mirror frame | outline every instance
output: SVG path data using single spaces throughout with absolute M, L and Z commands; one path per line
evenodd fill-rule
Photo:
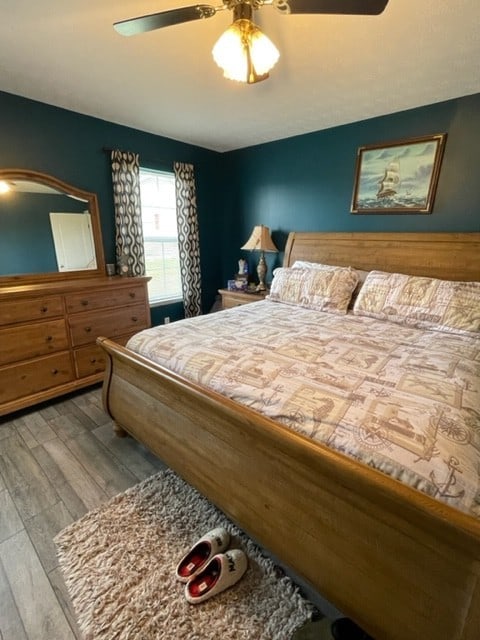
M 96 269 L 88 269 L 59 272 L 51 272 L 11 275 L 0 275 L 0 286 L 18 283 L 36 283 L 46 281 L 58 281 L 105 276 L 105 262 L 100 220 L 100 216 L 97 195 L 74 186 L 48 174 L 36 171 L 23 169 L 0 169 L 0 180 L 25 180 L 42 184 L 55 189 L 60 192 L 77 197 L 86 201 L 90 212 L 97 267 Z

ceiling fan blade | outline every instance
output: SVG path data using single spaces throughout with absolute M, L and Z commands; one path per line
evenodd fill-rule
M 272 0 L 275 7 L 285 14 L 300 14 L 304 13 L 311 14 L 341 14 L 364 15 L 377 15 L 382 13 L 388 3 L 388 0 Z
M 144 16 L 129 19 L 117 22 L 113 25 L 116 31 L 122 35 L 129 36 L 138 34 L 173 25 L 194 20 L 212 17 L 216 14 L 217 9 L 212 6 L 204 4 L 195 5 L 161 12 Z

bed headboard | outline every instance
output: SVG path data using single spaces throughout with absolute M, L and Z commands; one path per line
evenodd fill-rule
M 297 260 L 303 260 L 341 266 L 349 266 L 367 271 L 378 270 L 419 275 L 451 280 L 480 281 L 480 233 L 373 233 L 353 232 L 349 233 L 313 232 L 291 232 L 288 237 L 283 265 L 289 267 Z

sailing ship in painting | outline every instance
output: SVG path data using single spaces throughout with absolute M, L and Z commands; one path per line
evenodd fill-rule
M 385 169 L 384 177 L 379 182 L 379 188 L 376 197 L 378 199 L 391 198 L 397 194 L 400 184 L 400 162 L 397 160 L 389 162 Z
M 383 177 L 378 182 L 378 190 L 376 194 L 376 198 L 379 202 L 378 206 L 383 206 L 390 207 L 394 206 L 401 207 L 411 207 L 424 206 L 425 201 L 425 197 L 416 197 L 413 191 L 409 188 L 401 189 L 401 180 L 400 161 L 396 159 L 386 165 Z
M 378 182 L 379 187 L 376 195 L 377 207 L 387 207 L 410 208 L 425 207 L 426 203 L 426 193 L 420 194 L 415 192 L 411 186 L 411 182 L 406 181 L 402 184 L 401 168 L 399 160 L 395 160 L 388 163 L 385 169 L 384 175 Z

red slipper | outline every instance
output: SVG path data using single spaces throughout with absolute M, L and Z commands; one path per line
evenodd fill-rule
M 208 564 L 187 583 L 185 587 L 185 596 L 188 602 L 192 604 L 198 604 L 229 588 L 238 582 L 244 574 L 248 565 L 247 557 L 243 551 L 236 549 L 227 551 L 223 554 L 218 554 L 213 557 Z
M 223 528 L 216 528 L 203 535 L 179 562 L 176 569 L 176 577 L 181 582 L 187 582 L 207 564 L 213 556 L 226 550 L 230 541 L 230 534 Z

